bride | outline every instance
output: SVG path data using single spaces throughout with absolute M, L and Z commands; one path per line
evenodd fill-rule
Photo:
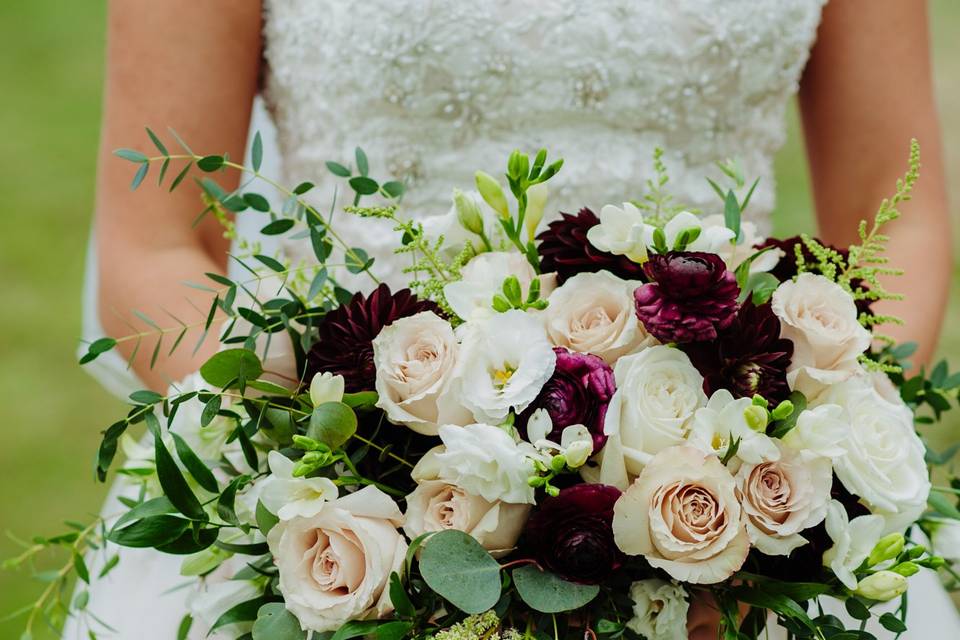
M 170 195 L 153 186 L 130 192 L 128 166 L 110 156 L 112 150 L 143 138 L 143 126 L 174 127 L 195 150 L 243 157 L 255 94 L 262 93 L 276 126 L 282 177 L 289 183 L 316 181 L 319 205 L 328 206 L 333 186 L 323 161 L 350 158 L 355 144 L 363 146 L 380 172 L 408 182 L 407 210 L 425 216 L 447 211 L 450 185 L 470 186 L 469 167 L 496 168 L 511 149 L 545 146 L 568 161 L 551 205 L 564 211 L 633 197 L 651 173 L 652 148 L 663 147 L 675 197 L 703 210 L 716 206 L 703 176 L 717 174 L 712 161 L 738 157 L 746 175 L 762 178 L 748 214 L 763 229 L 774 206 L 773 155 L 784 140 L 784 110 L 798 91 L 821 236 L 832 244 L 848 245 L 859 219 L 872 213 L 898 177 L 911 136 L 923 144 L 924 177 L 905 213 L 913 223 L 892 228 L 890 261 L 910 268 L 896 285 L 911 294 L 910 305 L 890 304 L 907 322 L 896 337 L 919 342 L 918 360 L 931 357 L 942 319 L 951 262 L 938 124 L 932 97 L 925 4 L 922 0 L 838 0 L 824 8 L 822 0 L 582 0 L 457 2 L 453 0 L 274 0 L 254 1 L 127 0 L 111 4 L 104 116 L 97 192 L 95 261 L 88 313 L 106 335 L 125 335 L 143 323 L 126 311 L 136 308 L 152 316 L 194 317 L 207 298 L 179 283 L 226 270 L 230 241 L 211 217 L 194 228 L 199 190 L 183 188 Z M 125 550 L 123 563 L 93 590 L 91 608 L 124 638 L 173 639 L 189 594 L 177 589 L 179 560 Z M 911 590 L 908 638 L 960 637 L 960 620 L 930 572 Z M 151 366 L 143 351 L 132 365 L 140 381 L 125 379 L 122 367 L 98 369 L 103 382 L 119 393 L 133 384 L 161 390 L 196 369 L 216 343 L 210 341 L 194 356 L 185 348 Z M 389 233 L 379 238 L 341 218 L 340 232 L 373 249 L 381 273 L 390 270 Z M 707 601 L 691 607 L 690 638 L 716 638 L 714 615 Z M 87 637 L 86 621 L 72 620 L 65 638 Z M 276 249 L 292 256 L 303 248 L 287 244 Z M 227 187 L 236 187 L 237 175 L 223 175 Z

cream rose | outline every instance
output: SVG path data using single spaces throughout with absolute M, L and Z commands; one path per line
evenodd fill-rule
M 676 583 L 653 578 L 631 583 L 630 596 L 633 601 L 632 617 L 625 626 L 649 640 L 677 640 L 687 637 L 686 623 L 689 606 L 687 595 L 682 586 Z
M 469 534 L 495 557 L 505 555 L 513 549 L 526 522 L 531 506 L 526 504 L 514 504 L 497 501 L 491 502 L 479 496 L 473 495 L 458 486 L 436 479 L 422 479 L 415 490 L 406 497 L 407 508 L 403 530 L 411 541 L 424 533 L 455 529 Z
M 376 368 L 376 390 L 379 396 L 377 406 L 385 411 L 388 419 L 392 422 L 405 425 L 422 435 L 436 435 L 440 423 L 469 423 L 470 414 L 455 403 L 445 400 L 459 348 L 452 326 L 430 310 L 398 320 L 383 329 L 373 341 L 374 361 Z
M 841 406 L 850 427 L 850 435 L 837 444 L 845 451 L 834 463 L 836 474 L 845 487 L 860 498 L 872 512 L 886 517 L 888 531 L 901 530 L 918 517 L 925 507 L 931 484 L 924 458 L 925 448 L 914 430 L 912 413 L 902 402 L 894 403 L 883 398 L 875 389 L 870 378 L 866 376 L 858 376 L 840 384 L 833 385 L 823 397 L 823 401 Z
M 706 404 L 707 399 L 702 389 L 703 379 L 684 352 L 674 348 L 657 345 L 636 354 L 622 357 L 615 366 L 617 389 L 610 402 L 605 419 L 604 432 L 609 438 L 602 452 L 600 482 L 625 489 L 629 481 L 628 475 L 637 475 L 651 458 L 664 449 L 684 442 L 696 410 Z
M 612 366 L 623 355 L 636 352 L 657 343 L 656 339 L 649 335 L 637 318 L 634 309 L 633 291 L 642 283 L 623 280 L 605 271 L 594 273 L 580 273 L 567 280 L 550 295 L 546 316 L 547 332 L 552 344 L 582 353 L 589 353 L 599 356 Z
M 666 449 L 653 458 L 640 475 L 615 504 L 612 527 L 616 544 L 627 555 L 642 555 L 653 567 L 662 569 L 675 579 L 696 584 L 713 584 L 725 580 L 741 567 L 749 551 L 750 545 L 733 477 L 716 456 L 705 454 L 693 447 L 679 446 Z
M 852 296 L 835 283 L 820 275 L 802 273 L 795 280 L 782 283 L 772 295 L 772 309 L 781 322 L 781 336 L 790 339 L 794 345 L 794 351 L 787 378 L 791 388 L 798 388 L 810 397 L 824 386 L 841 382 L 862 370 L 857 358 L 871 345 L 871 333 L 859 324 L 856 306 Z
M 403 517 L 393 500 L 377 488 L 369 486 L 357 492 L 328 503 L 313 517 L 297 517 L 277 523 L 268 535 L 268 543 L 279 570 L 279 587 L 287 607 L 300 621 L 304 629 L 320 632 L 336 630 L 349 620 L 384 617 L 393 610 L 388 589 L 390 573 L 401 569 L 408 545 L 397 529 Z
M 780 446 L 780 455 L 778 460 L 753 464 L 744 464 L 737 473 L 736 479 L 743 509 L 747 517 L 746 524 L 751 543 L 766 555 L 789 555 L 791 551 L 807 542 L 799 533 L 818 524 L 824 519 L 830 499 L 832 480 L 832 466 L 829 458 L 799 452 Z

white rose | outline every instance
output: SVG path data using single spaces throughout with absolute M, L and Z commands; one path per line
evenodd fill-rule
M 328 478 L 323 477 L 305 478 L 293 476 L 294 462 L 276 450 L 268 453 L 268 464 L 272 474 L 258 484 L 259 499 L 268 510 L 283 520 L 299 517 L 310 517 L 317 514 L 326 503 L 338 497 L 338 487 Z
M 845 417 L 843 408 L 834 404 L 824 404 L 815 407 L 803 410 L 800 414 L 794 427 L 781 439 L 785 444 L 794 450 L 803 451 L 809 451 L 817 455 L 833 459 L 845 455 L 846 451 L 841 442 L 849 437 L 850 426 Z
M 868 376 L 858 376 L 840 384 L 833 385 L 824 397 L 824 402 L 840 405 L 850 426 L 850 436 L 838 443 L 846 453 L 835 460 L 834 466 L 838 478 L 849 491 L 861 498 L 871 511 L 886 518 L 889 531 L 901 530 L 916 519 L 925 508 L 931 485 L 924 458 L 925 448 L 914 429 L 912 412 L 902 402 L 895 404 L 883 398 L 874 388 Z
M 642 212 L 634 205 L 630 203 L 623 203 L 622 208 L 611 205 L 606 205 L 600 210 L 599 223 L 587 230 L 587 239 L 593 246 L 602 251 L 625 256 L 632 261 L 640 263 L 646 260 L 647 254 L 644 238 L 645 227 Z
M 615 373 L 617 389 L 610 402 L 605 419 L 604 433 L 609 437 L 602 454 L 600 482 L 624 489 L 628 483 L 628 474 L 636 476 L 654 455 L 667 448 L 684 442 L 695 411 L 706 404 L 702 377 L 682 351 L 666 346 L 653 346 L 637 354 L 622 357 L 616 362 Z
M 772 295 L 772 309 L 781 322 L 781 336 L 790 339 L 794 345 L 794 352 L 788 374 L 788 381 L 791 387 L 802 391 L 809 397 L 815 396 L 822 386 L 842 382 L 862 370 L 857 358 L 870 346 L 872 335 L 859 323 L 857 310 L 852 296 L 835 283 L 820 275 L 802 273 L 795 280 L 782 283 Z
M 882 535 L 884 527 L 884 519 L 876 515 L 863 515 L 850 520 L 843 505 L 835 499 L 829 504 L 826 516 L 826 531 L 835 544 L 823 554 L 823 565 L 829 567 L 843 584 L 850 589 L 856 589 L 857 581 L 854 572 L 870 554 Z
M 268 535 L 268 542 L 279 571 L 279 587 L 287 607 L 300 621 L 303 629 L 321 632 L 335 630 L 350 620 L 384 617 L 393 610 L 388 587 L 391 572 L 401 570 L 408 544 L 396 528 L 402 521 L 402 514 L 391 498 L 375 487 L 367 486 L 361 490 L 329 503 L 313 517 L 297 517 L 277 523 Z
M 631 630 L 649 640 L 685 640 L 687 636 L 686 622 L 689 606 L 687 595 L 682 586 L 676 583 L 653 578 L 631 583 L 630 596 L 633 602 L 632 617 L 625 625 Z
M 474 424 L 463 427 L 445 425 L 440 427 L 439 434 L 444 445 L 443 449 L 434 452 L 422 472 L 428 473 L 473 495 L 481 497 L 492 503 L 498 501 L 513 503 L 534 504 L 534 489 L 527 484 L 528 479 L 534 472 L 533 458 L 537 456 L 537 452 L 529 443 L 516 441 L 501 428 L 484 424 Z
M 409 317 L 399 319 L 383 329 L 373 341 L 374 360 L 376 371 L 377 406 L 385 411 L 388 419 L 393 423 L 405 425 L 420 434 L 436 436 L 439 423 L 469 423 L 469 414 L 453 402 L 443 402 L 454 368 L 459 347 L 451 325 L 429 310 Z
M 564 347 L 576 352 L 596 354 L 612 366 L 623 355 L 636 352 L 657 343 L 656 339 L 649 335 L 635 315 L 633 291 L 642 283 L 623 280 L 605 271 L 595 273 L 580 273 L 567 280 L 550 295 L 548 308 L 545 313 L 547 332 L 554 345 Z
M 726 580 L 741 567 L 749 551 L 750 543 L 743 521 L 743 512 L 736 494 L 735 479 L 717 457 L 688 446 L 677 446 L 662 451 L 649 462 L 635 481 L 615 503 L 612 527 L 616 544 L 627 555 L 642 555 L 653 567 L 662 569 L 675 579 L 696 584 L 714 584 Z
M 960 521 L 955 520 L 937 519 L 931 523 L 932 532 L 931 537 L 932 548 L 937 555 L 952 562 L 956 562 L 960 561 Z
M 807 542 L 799 533 L 818 524 L 824 519 L 829 502 L 833 476 L 831 462 L 827 458 L 782 447 L 779 460 L 742 465 L 736 477 L 746 518 L 747 530 L 752 544 L 766 555 L 789 555 L 791 551 Z
M 773 440 L 765 434 L 751 429 L 746 420 L 745 411 L 753 405 L 750 398 L 734 398 L 727 389 L 719 389 L 710 398 L 705 407 L 698 409 L 695 414 L 688 439 L 689 443 L 704 452 L 724 456 L 734 441 L 739 441 L 734 459 L 753 464 L 779 459 L 779 452 Z
M 523 298 L 526 299 L 531 282 L 539 276 L 541 287 L 541 297 L 546 298 L 555 285 L 555 274 L 537 276 L 525 256 L 517 252 L 504 252 L 499 251 L 480 254 L 471 259 L 461 270 L 461 280 L 449 283 L 444 286 L 444 295 L 451 308 L 460 319 L 467 320 L 476 317 L 483 317 L 491 313 L 494 295 L 501 292 L 504 280 L 510 276 L 515 276 L 519 281 Z
M 411 475 L 418 483 L 417 488 L 406 497 L 407 510 L 403 529 L 409 539 L 413 540 L 424 533 L 455 529 L 469 534 L 496 557 L 509 553 L 513 548 L 526 522 L 530 509 L 529 504 L 513 504 L 500 501 L 491 501 L 469 493 L 459 486 L 437 479 L 433 463 L 426 457 L 421 460 L 425 464 L 418 464 Z
M 469 410 L 477 421 L 494 424 L 502 422 L 512 410 L 519 414 L 535 400 L 543 386 L 552 375 L 556 364 L 556 356 L 548 340 L 542 323 L 533 315 L 517 310 L 495 314 L 487 319 L 467 322 L 459 328 L 462 338 L 460 353 L 450 390 L 450 400 Z

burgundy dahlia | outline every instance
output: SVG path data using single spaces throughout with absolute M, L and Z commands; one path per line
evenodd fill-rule
M 355 392 L 375 389 L 376 370 L 374 365 L 372 341 L 384 327 L 398 319 L 424 311 L 441 312 L 436 304 L 430 301 L 418 299 L 408 288 L 392 293 L 386 284 L 382 284 L 368 296 L 358 293 L 347 303 L 327 313 L 317 326 L 318 338 L 307 354 L 307 380 L 311 379 L 314 374 L 328 372 L 344 376 L 346 392 Z
M 643 268 L 651 283 L 640 286 L 634 293 L 637 316 L 649 333 L 663 342 L 683 343 L 716 339 L 718 331 L 730 325 L 736 317 L 739 289 L 734 274 L 727 270 L 724 261 L 716 254 L 700 252 L 672 252 L 662 255 L 652 255 Z
M 603 581 L 624 562 L 624 555 L 615 544 L 612 527 L 613 506 L 622 493 L 618 488 L 600 484 L 577 484 L 564 489 L 555 497 L 547 497 L 531 516 L 526 526 L 525 535 L 536 559 L 541 566 L 568 580 L 585 584 L 596 584 Z
M 536 237 L 540 242 L 538 249 L 541 261 L 541 270 L 545 273 L 557 272 L 558 284 L 579 273 L 606 270 L 619 277 L 630 280 L 644 280 L 642 267 L 628 258 L 599 250 L 587 241 L 587 231 L 600 222 L 594 211 L 584 207 L 576 215 L 561 213 L 561 218 L 550 223 L 547 228 Z
M 551 418 L 553 429 L 547 438 L 559 444 L 564 427 L 577 424 L 584 425 L 591 433 L 593 440 L 593 451 L 598 452 L 605 445 L 607 436 L 602 432 L 608 404 L 616 389 L 613 371 L 599 356 L 573 352 L 561 347 L 555 347 L 556 367 L 553 375 L 545 384 L 536 400 L 520 415 L 519 426 L 525 437 L 525 426 L 532 413 L 538 409 L 545 409 Z
M 786 399 L 790 392 L 787 382 L 786 371 L 790 364 L 793 351 L 793 342 L 780 336 L 781 326 L 769 303 L 757 307 L 749 300 L 741 306 L 735 320 L 714 341 L 691 343 L 680 345 L 704 379 L 704 391 L 708 396 L 718 389 L 727 389 L 736 397 L 752 397 L 758 394 L 774 404 Z

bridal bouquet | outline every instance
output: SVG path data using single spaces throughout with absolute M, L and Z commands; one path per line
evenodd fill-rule
M 171 187 L 198 170 L 207 210 L 234 231 L 229 213 L 266 216 L 262 233 L 309 242 L 316 260 L 296 262 L 241 244 L 248 280 L 209 274 L 210 307 L 196 329 L 217 334 L 222 348 L 193 375 L 163 395 L 146 389 L 132 394 L 130 412 L 105 430 L 96 469 L 103 481 L 120 447 L 127 457 L 119 471 L 133 486 L 117 515 L 38 542 L 24 557 L 53 545 L 71 550 L 56 587 L 30 610 L 30 616 L 89 615 L 109 629 L 109 616 L 87 596 L 86 584 L 111 571 L 116 544 L 182 556 L 181 572 L 197 589 L 180 629 L 184 638 L 194 622 L 225 637 L 264 640 L 587 638 L 685 639 L 687 610 L 696 598 L 720 611 L 720 639 L 757 639 L 774 619 L 796 638 L 873 639 L 863 627 L 872 615 L 894 636 L 905 631 L 908 578 L 924 568 L 953 571 L 916 536 L 949 537 L 960 529 L 956 487 L 931 487 L 928 464 L 945 464 L 953 454 L 927 450 L 913 424 L 940 418 L 960 384 L 944 365 L 909 375 L 910 345 L 895 345 L 874 328 L 895 318 L 874 314 L 872 303 L 887 298 L 883 226 L 895 218 L 919 175 L 916 145 L 907 174 L 850 248 L 837 249 L 809 237 L 764 240 L 742 215 L 752 193 L 735 163 L 720 164 L 717 211 L 696 212 L 672 201 L 660 152 L 655 158 L 656 175 L 632 201 L 544 220 L 550 181 L 563 164 L 514 152 L 502 180 L 478 171 L 475 192 L 455 191 L 450 214 L 420 222 L 402 215 L 403 183 L 374 180 L 359 148 L 354 166 L 327 163 L 351 197 L 341 210 L 365 219 L 388 220 L 397 232 L 396 252 L 408 262 L 402 289 L 381 282 L 367 250 L 346 245 L 333 223 L 312 204 L 309 181 L 288 191 L 260 174 L 260 140 L 255 138 L 250 168 L 216 155 L 174 154 L 150 131 L 159 156 L 123 149 L 117 154 L 137 165 L 136 188 L 154 165 L 184 164 Z M 83 359 L 88 362 L 124 341 L 155 339 L 153 354 L 177 348 L 193 325 L 178 321 L 172 330 L 141 315 L 157 332 L 93 341 Z M 826 597 L 841 599 L 859 628 L 850 629 L 819 606 Z M 252 177 L 236 191 L 227 193 L 212 177 L 232 168 Z M 260 178 L 286 195 L 280 208 L 249 187 Z M 71 602 L 65 584 L 72 573 L 80 579 Z M 133 439 L 127 431 L 143 423 L 148 437 Z M 900 608 L 873 609 L 898 597 Z

